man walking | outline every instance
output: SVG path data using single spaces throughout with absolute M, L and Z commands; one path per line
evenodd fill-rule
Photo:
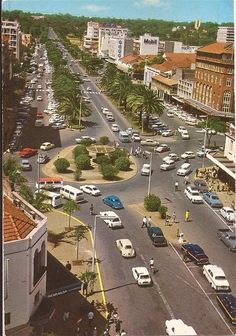
M 189 222 L 190 220 L 190 212 L 188 209 L 185 213 L 185 222 Z
M 65 266 L 68 271 L 71 271 L 72 266 L 70 262 L 68 260 Z
M 151 216 L 149 216 L 149 218 L 147 220 L 147 226 L 150 227 L 151 227 Z
M 141 228 L 146 227 L 147 227 L 147 219 L 145 215 L 142 222 L 142 224 Z

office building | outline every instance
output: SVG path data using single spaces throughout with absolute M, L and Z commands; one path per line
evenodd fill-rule
M 16 59 L 20 60 L 20 54 L 21 36 L 21 32 L 19 23 L 16 21 L 2 21 L 2 40 L 5 42 L 3 43 L 7 43 L 8 47 L 12 52 Z
M 225 43 L 230 42 L 234 42 L 234 26 L 230 27 L 218 27 L 217 36 L 217 42 L 221 42 Z

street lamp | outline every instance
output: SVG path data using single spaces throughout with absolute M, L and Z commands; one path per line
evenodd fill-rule
M 116 217 L 109 216 L 95 215 L 94 218 L 93 236 L 93 247 L 92 264 L 92 272 L 96 271 L 95 270 L 95 265 L 96 249 L 96 230 L 97 222 L 97 218 L 104 219 L 112 219 Z
M 81 125 L 81 120 L 82 106 L 82 95 L 80 101 L 79 115 L 79 128 Z
M 202 168 L 206 167 L 205 166 L 205 161 L 206 149 L 206 145 L 208 130 L 208 116 L 209 118 L 208 114 L 206 118 L 205 132 L 204 136 L 203 151 L 203 155 Z
M 40 153 L 38 150 L 38 155 L 37 159 L 38 163 L 38 186 L 37 191 L 39 194 L 40 190 Z
M 154 153 L 146 151 L 146 154 L 150 155 L 150 168 L 149 172 L 148 185 L 148 196 L 150 195 L 151 183 L 152 168 L 152 154 Z

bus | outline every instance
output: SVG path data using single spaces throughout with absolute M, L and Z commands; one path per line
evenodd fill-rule
M 125 131 L 120 131 L 119 134 L 119 140 L 124 143 L 129 142 L 130 142 L 130 138 L 127 132 Z
M 44 189 L 42 190 L 55 191 L 60 191 L 60 189 L 63 185 L 63 178 L 57 177 L 48 177 L 44 178 L 39 178 L 39 181 L 36 182 L 36 189 L 39 190 Z
M 83 191 L 81 191 L 81 190 L 69 185 L 64 185 L 60 188 L 60 192 L 61 196 L 65 198 L 70 200 L 70 199 L 75 201 L 76 202 L 83 202 L 84 200 Z

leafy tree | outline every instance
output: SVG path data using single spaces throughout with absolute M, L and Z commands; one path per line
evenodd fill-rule
M 109 154 L 110 158 L 112 163 L 115 163 L 116 160 L 121 157 L 127 157 L 128 155 L 127 149 L 125 148 L 121 149 L 123 148 L 116 148 L 114 151 Z
M 58 158 L 54 163 L 55 169 L 56 167 L 57 172 L 62 173 L 68 172 L 67 171 L 67 170 L 70 166 L 70 164 L 68 160 L 64 158 Z
M 81 177 L 82 173 L 81 169 L 80 168 L 76 168 L 76 171 L 74 173 L 74 177 L 76 181 L 79 181 Z
M 111 85 L 108 90 L 108 91 L 112 96 L 118 100 L 120 106 L 124 106 L 125 109 L 126 107 L 126 102 L 127 98 L 132 86 L 132 83 L 130 78 L 127 74 L 123 73 L 118 73 L 114 79 Z
M 107 155 L 101 155 L 99 156 L 98 156 L 96 160 L 97 164 L 104 165 L 111 164 L 111 160 L 109 156 Z
M 71 219 L 72 213 L 78 210 L 79 210 L 79 206 L 75 201 L 70 199 L 70 200 L 67 201 L 63 206 L 63 211 L 68 215 L 69 219 L 68 228 L 69 226 L 69 230 L 70 232 Z
M 159 210 L 158 210 L 160 214 L 162 219 L 165 219 L 166 217 L 167 212 L 168 208 L 166 206 L 162 205 L 160 205 Z
M 4 173 L 7 177 L 8 176 L 10 175 L 21 168 L 19 166 L 16 159 L 12 157 L 11 157 L 4 163 L 3 168 Z
M 80 145 L 76 146 L 73 150 L 74 158 L 75 158 L 80 155 L 83 154 L 84 154 L 88 155 L 89 151 L 88 153 L 88 150 L 87 150 L 85 145 Z
M 102 136 L 102 138 L 101 136 L 99 140 L 100 144 L 105 145 L 107 145 L 109 142 L 109 137 L 105 136 Z
M 34 207 L 41 212 L 47 212 L 52 210 L 52 205 L 47 203 L 48 197 L 42 192 L 38 192 L 40 193 L 36 193 L 33 204 Z
M 82 273 L 79 277 L 79 278 L 83 283 L 87 284 L 90 289 L 91 291 L 91 289 L 94 285 L 95 282 L 97 278 L 97 273 L 87 270 L 86 271 Z M 86 292 L 86 298 L 89 293 L 90 295 L 90 293 L 89 291 L 87 294 Z
M 124 171 L 129 171 L 130 169 L 130 165 L 131 163 L 128 157 L 121 157 L 119 158 L 115 161 L 116 168 L 117 167 L 119 170 Z
M 114 180 L 117 176 L 119 171 L 118 168 L 110 164 L 106 164 L 108 165 L 101 165 L 101 171 L 104 178 L 104 179 L 109 180 Z
M 226 123 L 222 120 L 219 118 L 213 117 L 203 121 L 199 123 L 198 123 L 197 127 L 201 127 L 202 128 L 207 129 L 207 146 L 210 147 L 211 140 L 213 135 L 215 135 L 217 132 L 224 133 L 226 132 Z
M 70 235 L 76 240 L 76 259 L 78 262 L 79 248 L 79 244 L 82 239 L 87 239 L 86 235 L 89 230 L 86 226 L 82 225 L 79 225 L 74 228 L 74 232 Z
M 91 165 L 90 158 L 89 156 L 85 154 L 80 154 L 82 155 L 77 156 L 75 160 L 76 166 L 78 168 L 82 170 L 87 170 L 91 169 Z
M 151 195 L 146 196 L 144 200 L 144 205 L 146 210 L 149 211 L 158 211 L 160 207 L 161 203 L 160 198 L 157 196 L 153 194 L 149 194 Z
M 33 204 L 34 200 L 34 195 L 30 187 L 24 184 L 22 185 L 21 186 L 19 192 L 20 196 L 22 196 L 29 204 Z

